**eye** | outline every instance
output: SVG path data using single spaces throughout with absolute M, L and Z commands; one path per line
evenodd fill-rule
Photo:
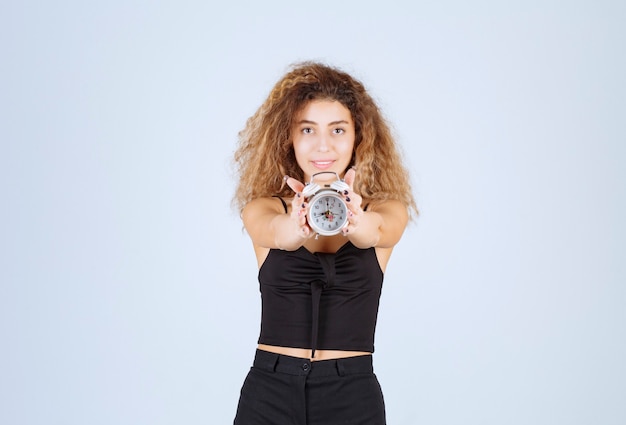
M 345 130 L 342 128 L 335 128 L 334 130 L 333 128 L 333 133 L 336 134 L 341 134 L 345 133 Z
M 305 127 L 307 128 L 302 128 L 301 132 L 304 134 L 311 134 L 313 133 L 313 129 L 309 127 Z

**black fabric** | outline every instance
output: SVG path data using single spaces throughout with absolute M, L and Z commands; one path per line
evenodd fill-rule
M 286 213 L 288 212 L 288 208 L 286 203 L 282 197 L 276 195 L 272 196 L 278 198 L 281 202 Z
M 382 392 L 372 366 L 372 356 L 368 355 L 336 360 L 314 361 L 257 350 L 253 366 L 247 376 L 242 388 L 234 425 L 385 425 L 385 410 Z
M 259 272 L 259 278 L 262 301 L 262 317 L 259 343 L 271 345 L 309 349 L 313 351 L 317 349 L 373 352 L 376 321 L 383 280 L 383 273 L 379 265 L 374 248 L 360 249 L 348 242 L 334 254 L 312 253 L 303 247 L 293 251 L 271 249 Z

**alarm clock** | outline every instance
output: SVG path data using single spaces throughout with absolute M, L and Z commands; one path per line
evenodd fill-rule
M 345 200 L 341 193 L 349 189 L 349 185 L 344 181 L 340 179 L 336 172 L 324 171 L 312 175 L 310 182 L 306 184 L 302 191 L 302 195 L 306 198 L 309 204 L 309 209 L 307 215 L 307 221 L 312 230 L 318 234 L 316 235 L 329 236 L 339 234 L 348 223 L 348 208 Z M 334 174 L 336 178 L 332 183 L 322 186 L 314 182 L 315 177 L 323 174 Z

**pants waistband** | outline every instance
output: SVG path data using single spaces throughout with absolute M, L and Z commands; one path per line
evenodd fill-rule
M 364 355 L 346 358 L 338 359 L 315 361 L 310 361 L 310 359 L 287 356 L 257 349 L 256 352 L 253 367 L 266 371 L 299 376 L 343 376 L 357 374 L 369 374 L 373 373 L 373 360 L 371 355 Z

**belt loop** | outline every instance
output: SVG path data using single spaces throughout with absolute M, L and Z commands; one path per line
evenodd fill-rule
M 272 353 L 273 356 L 272 357 L 271 361 L 268 365 L 271 371 L 274 372 L 276 371 L 276 367 L 278 363 L 279 357 L 279 355 L 275 353 Z
M 268 352 L 260 350 L 257 350 L 254 362 L 254 366 L 270 372 L 275 372 L 275 371 L 279 356 L 278 354 Z
M 345 368 L 344 363 L 341 358 L 336 360 L 336 365 L 337 371 L 339 376 L 343 376 L 342 377 L 346 375 L 346 371 Z

